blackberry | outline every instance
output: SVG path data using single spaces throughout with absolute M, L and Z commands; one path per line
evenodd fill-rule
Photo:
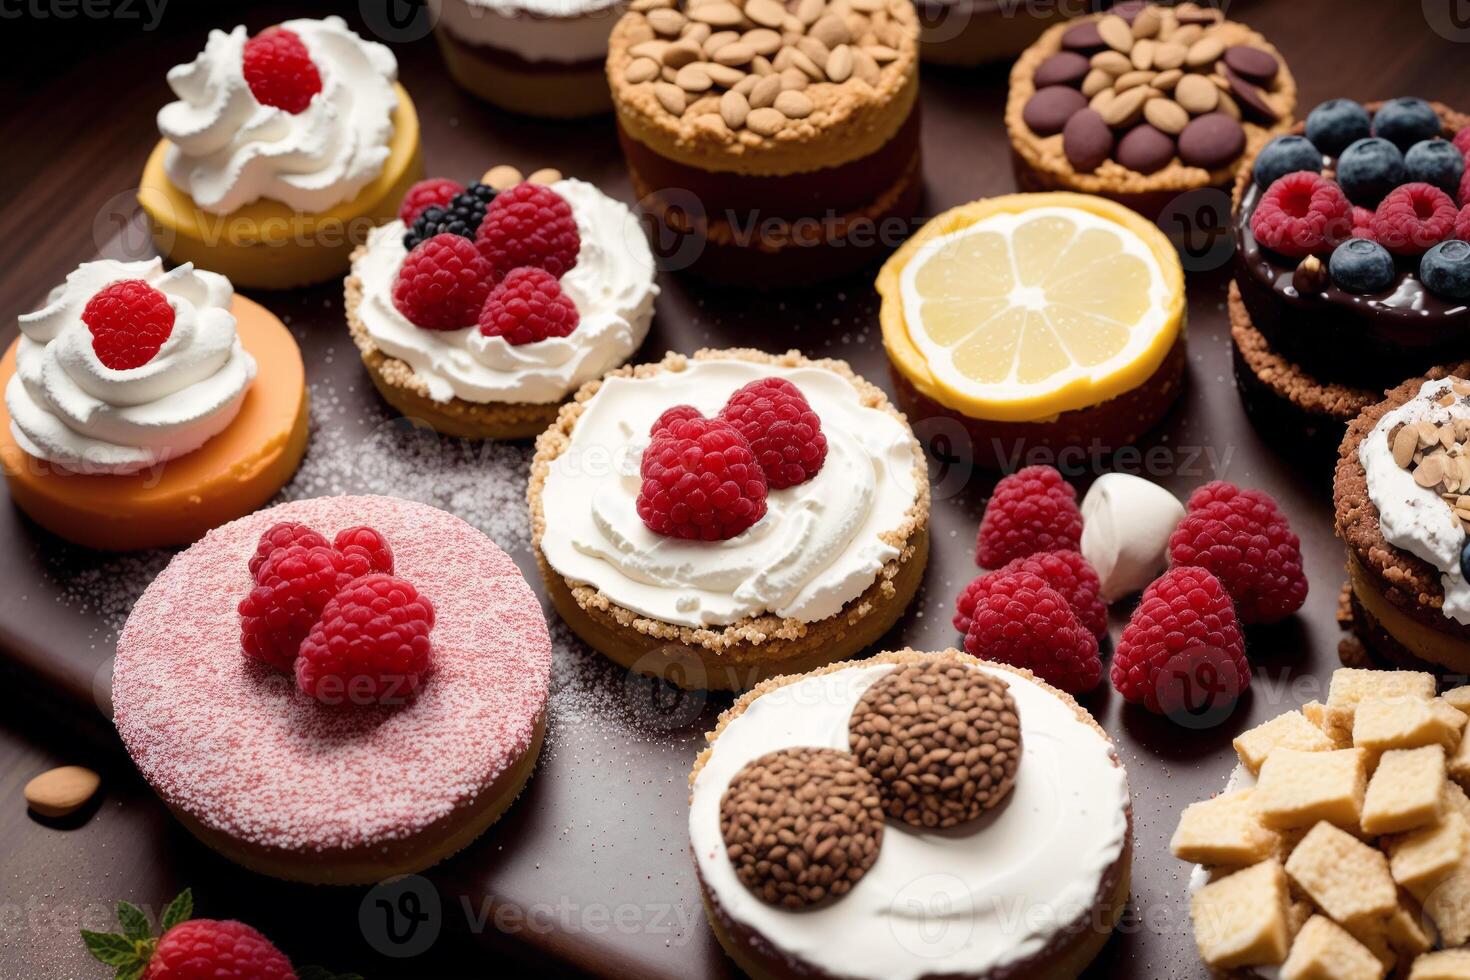
M 498 193 L 487 185 L 478 182 L 471 184 L 462 192 L 451 199 L 447 208 L 430 206 L 420 214 L 404 237 L 405 248 L 411 250 L 420 243 L 441 233 L 455 234 L 473 241 L 488 207 Z

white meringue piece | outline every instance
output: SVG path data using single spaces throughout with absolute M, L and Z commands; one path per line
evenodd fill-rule
M 1083 530 L 1081 540 L 1081 553 L 1094 567 L 1101 582 L 1101 597 L 1110 604 L 1141 590 L 1163 571 L 1167 562 L 1168 538 L 1185 514 L 1185 508 L 1171 492 L 1145 478 L 1123 473 L 1107 473 L 1095 481 L 1082 501 Z

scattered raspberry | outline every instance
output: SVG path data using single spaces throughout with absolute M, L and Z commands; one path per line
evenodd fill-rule
M 580 248 L 580 238 L 570 205 L 550 187 L 526 182 L 500 193 L 490 204 L 476 234 L 476 245 L 491 267 L 496 282 L 517 268 L 528 266 L 542 269 L 559 279 L 575 266 Z
M 1000 480 L 984 513 L 977 539 L 977 563 L 984 568 L 997 569 L 1015 559 L 1042 551 L 1079 550 L 1083 520 L 1076 503 L 1076 491 L 1055 468 L 1048 466 L 1029 466 Z
M 304 692 L 328 704 L 399 703 L 416 691 L 430 666 L 432 650 L 429 634 L 434 622 L 434 605 L 408 582 L 386 574 L 370 574 L 353 581 L 327 602 L 302 645 L 294 667 L 298 686 Z
M 499 336 L 512 345 L 521 345 L 570 334 L 579 325 L 579 313 L 573 301 L 564 294 L 556 277 L 540 268 L 524 267 L 511 271 L 490 292 L 479 314 L 479 330 L 486 336 Z
M 422 242 L 406 255 L 394 285 L 392 297 L 395 308 L 418 327 L 431 330 L 457 330 L 475 324 L 491 287 L 489 264 L 469 240 L 458 235 L 443 233 Z
M 1375 241 L 1372 227 L 1375 212 L 1370 209 L 1354 205 L 1352 209 L 1352 237 Z
M 720 412 L 720 417 L 734 425 L 748 440 L 771 488 L 782 489 L 803 483 L 815 476 L 825 461 L 827 446 L 820 419 L 799 389 L 788 380 L 771 377 L 749 383 L 733 394 Z
M 465 190 L 464 186 L 455 181 L 445 178 L 431 178 L 417 182 L 411 187 L 401 202 L 398 217 L 406 226 L 411 226 L 422 212 L 430 206 L 447 209 L 455 197 Z
M 359 526 L 340 531 L 334 540 L 333 547 L 346 556 L 359 555 L 367 562 L 372 571 L 389 574 L 394 572 L 394 563 L 392 550 L 380 533 L 370 527 Z
M 1111 677 L 1113 685 L 1128 702 L 1143 704 L 1152 712 L 1169 713 L 1180 710 L 1198 711 L 1204 698 L 1210 699 L 1209 707 L 1233 701 L 1249 687 L 1251 672 L 1244 653 L 1244 641 L 1231 599 L 1221 582 L 1207 569 L 1182 566 L 1172 568 L 1147 588 L 1119 640 L 1112 658 Z
M 1027 572 L 1038 576 L 1049 586 L 1063 596 L 1081 624 L 1100 641 L 1107 635 L 1107 609 L 1100 597 L 1100 581 L 1093 567 L 1078 551 L 1050 551 L 1015 559 L 999 570 L 981 575 L 970 583 L 957 599 L 953 625 L 962 635 L 968 632 L 975 605 L 979 597 L 988 591 L 987 581 L 1016 572 Z
M 665 433 L 678 423 L 694 419 L 705 419 L 700 411 L 692 406 L 686 404 L 675 406 L 663 412 L 650 427 L 649 434 L 651 438 L 656 438 Z
M 354 579 L 371 571 L 367 558 L 359 554 L 343 554 L 329 547 L 292 545 L 274 551 L 258 569 L 256 587 L 240 602 L 242 648 L 246 655 L 283 670 L 290 670 L 298 654 L 300 646 L 330 599 Z
M 1284 255 L 1296 257 L 1328 253 L 1350 235 L 1353 221 L 1350 203 L 1338 185 L 1319 174 L 1308 171 L 1298 171 L 1279 178 L 1268 188 L 1251 217 L 1250 225 L 1252 233 L 1261 244 Z
M 987 576 L 991 581 L 976 597 L 963 647 L 974 656 L 1029 669 L 1052 685 L 1078 695 L 1097 686 L 1102 669 L 1096 637 L 1080 623 L 1063 596 L 1038 575 L 1023 571 Z
M 181 923 L 168 930 L 158 941 L 142 975 L 143 980 L 296 980 L 296 975 L 286 957 L 257 930 L 239 921 L 225 920 L 193 919 Z
M 1453 239 L 1464 241 L 1470 241 L 1470 203 L 1466 203 L 1459 212 L 1456 219 L 1453 232 Z
M 1461 206 L 1470 206 L 1470 161 L 1467 161 L 1467 167 L 1465 172 L 1462 177 L 1459 188 L 1457 200 Z
M 304 111 L 316 94 L 322 91 L 322 80 L 302 39 L 292 31 L 279 27 L 272 27 L 249 39 L 244 46 L 242 71 L 249 88 L 259 103 L 279 108 L 294 114 Z
M 103 365 L 112 370 L 127 370 L 143 366 L 155 356 L 171 335 L 175 319 L 174 310 L 163 293 L 142 280 L 121 280 L 109 284 L 90 298 L 81 316 L 91 332 L 93 350 Z
M 1427 183 L 1417 182 L 1403 185 L 1390 192 L 1379 206 L 1375 214 L 1373 229 L 1376 240 L 1391 252 L 1402 255 L 1420 255 L 1453 233 L 1457 212 L 1454 203 L 1445 192 Z
M 1216 481 L 1197 489 L 1188 501 L 1187 515 L 1170 537 L 1169 552 L 1172 566 L 1201 566 L 1216 575 L 1238 605 L 1241 620 L 1246 623 L 1275 623 L 1301 608 L 1308 591 L 1298 539 L 1272 498 L 1260 490 L 1243 490 L 1223 481 Z
M 1460 129 L 1453 138 L 1453 145 L 1457 148 L 1467 157 L 1467 161 L 1470 161 L 1470 125 Z
M 721 540 L 732 538 L 759 521 L 767 511 L 767 481 L 747 440 L 732 425 L 721 419 L 688 418 L 672 425 L 643 451 L 641 465 L 642 485 L 635 505 L 640 518 L 655 533 L 688 539 Z
M 276 550 L 294 545 L 310 548 L 315 547 L 326 547 L 328 543 L 324 537 L 304 524 L 293 522 L 284 522 L 275 525 L 262 534 L 255 553 L 248 563 L 249 570 L 253 578 L 258 582 L 260 569 Z

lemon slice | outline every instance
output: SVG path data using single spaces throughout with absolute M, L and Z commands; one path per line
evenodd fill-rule
M 1163 235 L 1137 215 L 1109 202 L 1072 195 L 1017 195 L 960 209 L 935 222 L 908 249 L 896 284 L 879 281 L 886 300 L 899 299 L 907 340 L 947 402 L 976 417 L 1008 421 L 1034 421 L 1098 404 L 1143 384 L 1159 366 L 1178 336 L 1183 312 L 1183 281 L 1177 258 Z

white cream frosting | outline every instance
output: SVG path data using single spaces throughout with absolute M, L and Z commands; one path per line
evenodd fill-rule
M 816 367 L 793 368 L 735 360 L 697 360 L 683 369 L 641 378 L 609 377 L 586 405 L 562 454 L 551 463 L 542 496 L 547 526 L 540 545 L 549 565 L 569 580 L 594 586 L 618 605 L 665 622 L 694 627 L 727 625 L 745 617 L 770 613 L 807 622 L 828 618 L 868 588 L 899 549 L 879 536 L 900 529 L 917 496 L 915 440 L 905 424 L 886 412 L 863 404 L 858 389 L 842 375 Z M 766 516 L 744 532 L 723 542 L 688 541 L 655 534 L 636 514 L 641 455 L 652 423 L 669 407 L 689 403 L 708 416 L 716 416 L 730 395 L 750 382 L 773 375 L 795 383 L 819 417 L 829 446 L 825 462 L 814 478 L 791 488 L 769 491 Z
M 1448 388 L 1447 381 L 1426 381 L 1413 399 L 1385 414 L 1359 445 L 1359 459 L 1365 470 L 1368 496 L 1378 512 L 1381 532 L 1388 543 L 1411 553 L 1439 570 L 1444 597 L 1442 612 L 1459 623 L 1470 625 L 1470 587 L 1460 569 L 1460 552 L 1465 543 L 1465 532 L 1450 508 L 1432 488 L 1419 487 L 1410 471 L 1400 467 L 1394 461 L 1388 435 L 1397 424 L 1428 420 L 1438 425 L 1457 419 L 1470 418 L 1470 406 L 1458 399 L 1449 407 L 1438 406 L 1434 400 Z
M 720 801 L 731 780 L 745 764 L 769 752 L 794 747 L 847 749 L 850 712 L 867 688 L 894 669 L 892 665 L 860 665 L 823 675 L 813 675 L 760 696 L 722 731 L 693 786 L 689 823 L 692 848 L 701 878 L 730 919 L 764 936 L 775 948 L 837 977 L 912 980 L 926 976 L 985 976 L 1038 954 L 1055 934 L 1090 913 L 1106 874 L 1127 845 L 1129 793 L 1126 776 L 1107 740 L 1075 715 L 1073 708 L 1030 680 L 997 670 L 1015 699 L 1021 723 L 1023 752 L 1014 788 L 1002 804 L 975 822 L 945 831 L 925 831 L 888 819 L 876 862 L 850 892 L 824 906 L 795 912 L 761 902 L 739 882 L 725 849 L 719 822 Z
M 165 273 L 160 259 L 129 263 L 107 260 L 83 264 L 54 289 L 41 309 L 19 317 L 17 371 L 6 387 L 5 398 L 17 443 L 30 455 L 72 471 L 87 473 L 131 473 L 194 451 L 233 422 L 256 374 L 256 361 L 240 344 L 230 308 L 234 292 L 227 278 L 185 264 Z M 111 282 L 135 279 L 147 282 L 165 295 L 176 316 L 171 334 L 151 361 L 137 368 L 117 370 L 105 366 L 94 352 L 92 333 L 81 317 L 90 298 Z
M 230 32 L 211 31 L 205 49 L 193 62 L 170 69 L 167 79 L 178 99 L 158 111 L 159 132 L 171 143 L 164 164 L 171 181 L 205 211 L 224 215 L 260 199 L 276 200 L 299 212 L 318 213 L 353 198 L 381 173 L 389 154 L 398 97 L 394 87 L 398 67 L 391 49 L 353 33 L 339 16 L 319 20 L 297 19 L 281 25 L 299 35 L 320 74 L 323 88 L 303 111 L 295 114 L 256 101 L 243 75 L 243 51 L 249 36 L 243 25 Z
M 1100 595 L 1110 604 L 1143 589 L 1162 572 L 1166 564 L 1169 537 L 1185 515 L 1185 508 L 1171 492 L 1150 481 L 1131 474 L 1107 473 L 1096 480 L 1082 501 L 1083 530 L 1080 545 L 1082 554 L 1095 569 L 1101 582 Z
M 413 325 L 392 303 L 393 285 L 406 254 L 403 222 L 395 221 L 371 231 L 365 252 L 353 263 L 353 272 L 364 284 L 359 316 L 369 336 L 383 352 L 408 364 L 427 386 L 430 399 L 443 403 L 455 397 L 472 402 L 552 403 L 562 400 L 579 386 L 624 363 L 642 343 L 648 331 L 658 290 L 653 257 L 638 221 L 625 205 L 604 195 L 590 183 L 567 178 L 551 185 L 571 206 L 582 242 L 575 266 L 561 279 L 561 288 L 579 310 L 579 324 L 569 336 L 516 345 L 482 334 L 474 324 L 452 331 L 429 331 Z
M 601 59 L 607 55 L 609 35 L 626 7 L 622 0 L 430 0 L 439 26 L 466 43 L 491 47 L 511 52 L 527 61 L 573 64 Z

